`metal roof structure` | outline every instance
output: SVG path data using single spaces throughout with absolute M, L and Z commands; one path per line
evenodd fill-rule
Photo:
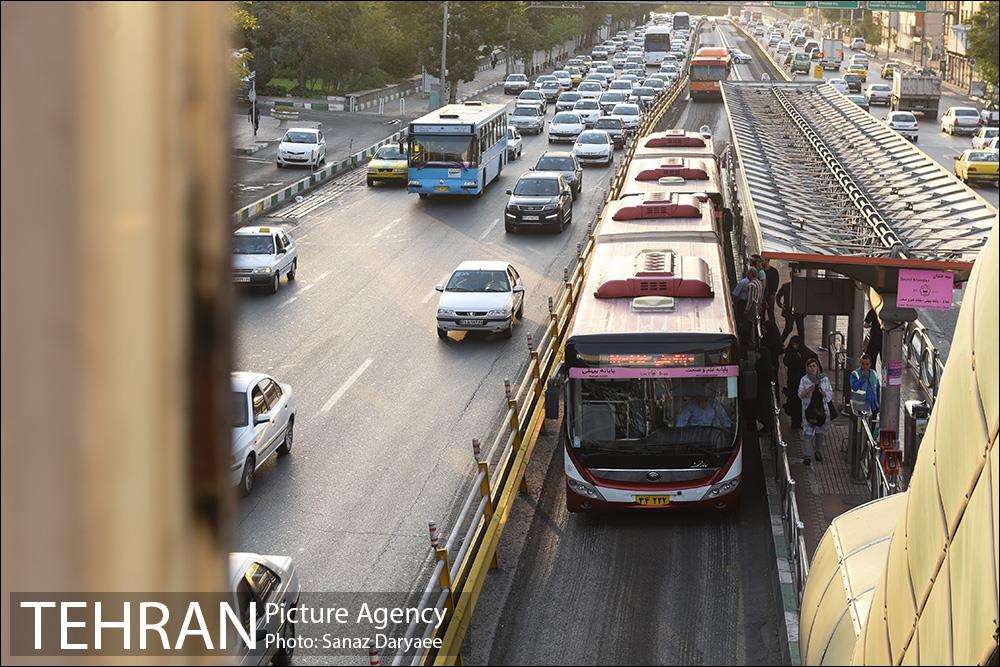
M 726 82 L 722 90 L 729 115 L 734 149 L 739 164 L 737 192 L 745 216 L 751 220 L 758 250 L 772 257 L 799 261 L 805 265 L 834 269 L 874 286 L 888 289 L 895 284 L 896 269 L 905 267 L 953 270 L 957 281 L 964 281 L 987 238 L 998 211 L 915 146 L 823 82 Z

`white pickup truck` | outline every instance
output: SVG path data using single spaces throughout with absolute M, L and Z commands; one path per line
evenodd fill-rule
M 840 71 L 843 60 L 844 48 L 842 40 L 836 39 L 823 39 L 821 47 L 821 64 L 824 70 L 830 69 Z

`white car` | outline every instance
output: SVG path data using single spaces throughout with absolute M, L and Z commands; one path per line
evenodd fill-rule
M 229 556 L 229 588 L 231 608 L 239 615 L 248 601 L 255 601 L 266 609 L 268 605 L 276 605 L 272 608 L 290 609 L 298 608 L 301 595 L 301 585 L 294 563 L 290 557 L 239 552 L 231 552 Z M 262 613 L 262 607 L 258 607 L 256 628 L 249 629 L 250 636 L 257 638 L 257 648 L 253 650 L 239 639 L 235 641 L 234 653 L 230 656 L 231 664 L 242 665 L 290 665 L 296 642 L 295 620 L 293 615 L 273 614 Z
M 571 90 L 573 86 L 571 73 L 566 70 L 556 70 L 553 74 L 556 78 L 564 90 Z
M 591 71 L 586 75 L 580 85 L 581 86 L 590 83 L 597 83 L 602 91 L 607 85 L 607 81 L 604 74 L 595 71 Z M 576 91 L 579 92 L 579 85 Z
M 612 110 L 610 116 L 620 118 L 626 130 L 637 130 L 641 124 L 642 118 L 641 110 L 637 104 L 625 103 L 615 105 Z
M 571 111 L 576 102 L 583 98 L 582 94 L 577 91 L 563 92 L 556 101 L 555 112 Z
M 509 126 L 506 128 L 507 136 L 507 151 L 509 160 L 515 160 L 522 156 L 523 148 L 523 140 L 518 130 L 515 127 Z
M 857 37 L 852 40 L 850 47 L 853 50 L 862 50 L 866 48 L 866 43 L 864 39 L 860 37 Z
M 746 64 L 752 62 L 752 56 L 749 54 L 741 51 L 737 49 L 733 49 L 732 54 L 732 59 L 734 64 Z
M 315 128 L 289 128 L 279 143 L 276 158 L 276 167 L 281 168 L 288 166 L 310 166 L 317 167 L 325 162 L 326 152 L 326 142 L 322 131 Z
M 978 132 L 981 122 L 979 111 L 973 107 L 949 107 L 941 119 L 941 131 L 952 135 L 959 133 L 973 134 Z
M 618 68 L 623 67 L 626 62 L 627 54 L 619 52 L 614 55 L 612 59 L 612 63 L 613 67 Z
M 634 81 L 619 79 L 612 82 L 608 88 L 608 92 L 618 92 L 625 95 L 626 99 L 630 99 L 634 85 Z
M 544 95 L 539 90 L 525 90 L 519 94 L 515 101 L 515 107 L 524 107 L 526 106 L 538 108 L 543 115 L 546 113 L 548 104 Z
M 548 138 L 548 143 L 559 142 L 574 142 L 581 133 L 586 129 L 584 122 L 579 113 L 569 112 L 559 112 L 553 117 L 549 125 Z
M 587 128 L 592 128 L 597 121 L 602 116 L 601 107 L 598 101 L 593 99 L 581 99 L 574 105 L 573 112 L 579 114 L 584 123 Z
M 834 78 L 828 80 L 827 83 L 835 89 L 842 94 L 847 95 L 849 92 L 849 87 L 846 81 L 842 78 Z
M 892 88 L 889 84 L 874 83 L 869 85 L 866 94 L 869 105 L 882 104 L 889 106 L 891 98 Z
M 233 424 L 231 457 L 231 479 L 234 486 L 238 486 L 244 495 L 249 495 L 253 488 L 256 470 L 273 455 L 285 456 L 291 452 L 295 417 L 295 403 L 291 387 L 286 384 L 280 384 L 267 374 L 247 372 L 232 372 L 231 377 L 231 404 Z
M 971 147 L 975 149 L 988 149 L 990 146 L 990 142 L 1000 134 L 1000 128 L 996 127 L 982 127 L 972 139 Z
M 519 93 L 530 88 L 531 84 L 526 75 L 521 73 L 513 73 L 508 75 L 504 83 L 504 94 L 510 94 Z
M 282 274 L 286 275 L 290 281 L 295 279 L 297 267 L 297 243 L 280 227 L 260 226 L 248 226 L 237 229 L 233 236 L 233 248 L 232 279 L 234 284 L 250 286 L 265 286 L 272 294 L 278 291 Z
M 619 91 L 610 91 L 601 95 L 598 102 L 602 113 L 606 116 L 611 113 L 614 107 L 619 104 L 628 102 L 628 97 L 626 93 Z
M 885 121 L 888 127 L 915 143 L 918 141 L 919 126 L 918 122 L 913 113 L 906 111 L 893 111 L 887 115 Z
M 582 99 L 598 99 L 604 92 L 604 86 L 594 81 L 584 81 L 578 87 L 577 91 L 581 96 Z
M 596 72 L 604 75 L 606 84 L 612 82 L 617 75 L 615 68 L 609 65 L 601 65 L 596 68 Z
M 613 160 L 614 145 L 608 133 L 602 130 L 588 130 L 580 134 L 573 148 L 573 153 L 581 164 L 596 163 L 610 166 Z
M 524 287 L 519 274 L 509 263 L 497 261 L 467 261 L 461 263 L 445 282 L 437 285 L 434 289 L 441 293 L 436 314 L 438 336 L 446 340 L 450 331 L 481 331 L 501 333 L 508 338 L 512 336 L 514 320 L 523 317 Z
M 541 75 L 536 78 L 534 86 L 535 90 L 541 90 L 542 86 L 547 82 L 554 82 L 558 84 L 559 82 L 558 78 L 553 75 L 549 74 L 550 75 Z
M 538 134 L 544 131 L 545 123 L 544 112 L 537 106 L 518 106 L 512 111 L 508 117 L 508 124 L 521 132 L 527 133 Z

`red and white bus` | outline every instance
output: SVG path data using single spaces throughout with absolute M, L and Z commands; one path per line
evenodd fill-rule
M 560 397 L 564 406 L 563 429 L 567 506 L 573 512 L 626 508 L 737 507 L 742 469 L 740 431 L 740 365 L 734 313 L 727 283 L 717 204 L 718 178 L 709 140 L 701 140 L 709 155 L 693 156 L 695 134 L 674 132 L 672 138 L 646 146 L 651 137 L 640 139 L 621 197 L 607 206 L 595 232 L 596 241 L 583 288 L 569 328 L 562 365 L 546 396 L 546 416 L 557 417 Z M 670 143 L 678 143 L 681 155 L 670 154 Z

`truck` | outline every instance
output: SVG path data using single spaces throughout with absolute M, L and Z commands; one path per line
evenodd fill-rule
M 915 113 L 921 113 L 928 117 L 937 118 L 941 93 L 941 78 L 935 74 L 923 73 L 911 70 L 905 71 L 897 67 L 893 74 L 893 84 L 890 104 L 892 111 L 909 111 Z
M 824 38 L 822 41 L 820 61 L 824 70 L 830 69 L 840 71 L 842 65 L 844 50 L 843 42 L 839 39 L 832 39 Z

